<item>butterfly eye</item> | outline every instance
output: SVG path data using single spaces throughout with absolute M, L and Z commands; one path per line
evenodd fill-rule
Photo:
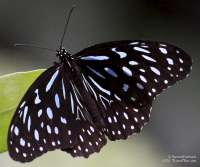
M 59 57 L 60 57 L 61 53 L 60 51 L 56 51 L 56 56 Z

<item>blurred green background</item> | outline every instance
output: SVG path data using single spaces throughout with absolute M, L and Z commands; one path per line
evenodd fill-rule
M 12 47 L 16 43 L 23 43 L 44 46 L 54 49 L 59 49 L 61 39 L 66 22 L 71 6 L 75 4 L 76 7 L 72 14 L 63 44 L 67 48 L 70 53 L 75 53 L 90 45 L 108 41 L 130 39 L 149 39 L 167 42 L 175 45 L 181 48 L 191 55 L 194 62 L 192 71 L 188 78 L 165 91 L 154 101 L 150 121 L 143 129 L 140 134 L 134 135 L 123 141 L 110 142 L 97 154 L 90 155 L 89 159 L 79 158 L 73 158 L 68 154 L 59 150 L 48 153 L 27 164 L 17 163 L 10 158 L 7 152 L 0 155 L 0 166 L 3 167 L 13 166 L 18 167 L 41 167 L 45 166 L 52 167 L 91 167 L 108 167 L 112 166 L 119 167 L 141 167 L 145 166 L 154 167 L 200 167 L 200 105 L 200 85 L 200 25 L 200 0 L 129 0 L 115 0 L 111 1 L 105 0 L 60 0 L 56 1 L 50 0 L 42 0 L 38 1 L 34 0 L 0 0 L 0 76 L 15 72 L 49 68 L 57 59 L 54 52 L 35 48 L 23 47 Z M 196 156 L 196 162 L 186 163 L 161 162 L 170 155 L 182 156 L 180 155 Z M 6 102 L 1 100 L 0 104 Z

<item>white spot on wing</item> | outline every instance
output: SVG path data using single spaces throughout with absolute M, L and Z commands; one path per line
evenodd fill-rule
M 39 104 L 41 101 L 39 97 L 39 93 L 38 95 L 39 91 L 37 88 L 34 93 L 36 93 L 35 104 Z
M 154 92 L 155 94 L 156 90 L 155 88 L 154 88 L 152 88 L 152 92 Z
M 90 125 L 90 129 L 93 133 L 94 132 L 94 128 L 91 126 Z
M 123 90 L 126 92 L 128 90 L 129 86 L 130 85 L 124 84 L 123 85 Z
M 145 48 L 149 48 L 149 46 L 142 45 L 141 47 Z
M 25 123 L 26 118 L 28 110 L 28 106 L 27 105 L 24 109 L 23 118 L 23 123 Z
M 128 55 L 124 52 L 116 51 L 116 48 L 114 48 L 110 49 L 120 55 L 120 58 L 123 58 L 127 56 Z
M 132 65 L 138 65 L 138 62 L 134 61 L 129 61 L 129 64 Z
M 79 137 L 82 143 L 83 141 L 84 143 L 84 140 L 82 136 L 83 135 L 79 135 Z
M 42 113 L 42 109 L 41 108 L 38 112 L 38 117 L 40 117 Z
M 140 69 L 140 71 L 144 73 L 146 71 L 144 69 Z
M 74 102 L 71 92 L 70 91 L 70 96 L 71 106 L 72 112 L 74 115 Z
M 125 74 L 129 76 L 132 76 L 132 74 L 131 70 L 124 66 L 123 65 L 122 69 Z
M 121 97 L 120 99 L 116 94 L 114 94 L 115 98 L 119 100 L 120 101 L 121 101 Z
M 148 56 L 144 55 L 141 56 L 147 60 L 154 62 L 155 62 L 157 61 L 152 58 Z
M 25 140 L 22 138 L 20 138 L 20 145 L 25 146 Z
M 87 66 L 89 69 L 99 76 L 105 79 L 105 77 L 95 70 Z
M 133 97 L 131 97 L 132 102 L 133 101 L 135 101 L 137 100 Z
M 53 118 L 53 113 L 50 107 L 48 107 L 47 110 L 47 114 L 50 120 L 51 119 Z
M 172 59 L 171 58 L 167 58 L 168 64 L 173 65 L 174 64 Z
M 59 118 L 61 118 L 61 122 L 65 124 L 67 123 L 67 120 L 65 118 L 61 117 Z
M 51 133 L 51 129 L 49 125 L 47 125 L 47 130 L 50 135 Z
M 117 118 L 115 116 L 113 117 L 115 122 L 117 122 Z
M 130 43 L 130 45 L 135 45 L 139 43 L 140 42 L 134 42 Z
M 17 153 L 19 153 L 19 149 L 16 147 L 15 149 Z
M 109 68 L 105 67 L 104 70 L 108 73 L 114 77 L 118 77 L 118 76 L 114 71 Z
M 38 148 L 41 150 L 39 151 L 43 151 L 43 147 Z
M 138 47 L 135 46 L 133 49 L 137 51 L 143 52 L 146 53 L 150 53 L 148 50 Z
M 59 108 L 60 108 L 60 102 L 58 94 L 55 94 L 55 99 L 56 107 Z
M 108 118 L 108 122 L 111 123 L 112 123 L 112 120 L 109 116 Z
M 138 122 L 138 120 L 135 116 L 134 118 L 135 122 Z
M 164 80 L 164 83 L 167 84 L 168 84 L 168 80 Z
M 54 131 L 57 135 L 59 132 L 57 127 L 55 127 L 54 130 Z
M 158 75 L 160 75 L 160 71 L 154 67 L 150 67 L 153 72 Z
M 140 89 L 144 89 L 143 85 L 142 85 L 139 83 L 137 83 L 137 87 Z
M 88 56 L 86 57 L 81 57 L 82 60 L 107 60 L 110 58 L 106 56 Z
M 20 109 L 21 108 L 25 105 L 26 101 L 25 101 L 20 105 Z
M 179 59 L 180 63 L 183 63 L 183 61 L 180 57 Z
M 145 77 L 141 75 L 140 74 L 140 78 L 143 82 L 147 83 L 147 81 Z
M 159 49 L 163 54 L 167 54 L 167 50 L 164 48 L 160 47 Z
M 66 95 L 65 88 L 63 80 L 63 77 L 62 80 L 62 85 L 63 95 L 64 99 L 66 99 Z
M 166 45 L 164 44 L 158 44 L 161 46 L 166 47 Z
M 123 113 L 125 118 L 128 120 L 130 118 L 128 116 L 125 112 Z
M 37 141 L 39 141 L 39 135 L 38 130 L 35 129 L 34 132 L 34 136 Z
M 49 91 L 55 80 L 58 74 L 59 70 L 57 70 L 51 78 L 46 87 L 46 92 Z
M 11 133 L 13 131 L 14 125 L 12 125 L 10 129 Z
M 27 127 L 29 133 L 30 131 L 31 121 L 31 117 L 29 115 L 28 120 L 28 122 Z

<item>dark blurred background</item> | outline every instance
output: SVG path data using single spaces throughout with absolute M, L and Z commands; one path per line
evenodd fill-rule
M 135 39 L 148 39 L 166 42 L 173 44 L 181 48 L 191 55 L 194 62 L 192 71 L 189 77 L 165 91 L 154 101 L 150 121 L 143 129 L 140 134 L 134 135 L 124 141 L 108 142 L 106 146 L 101 150 L 99 154 L 92 154 L 89 159 L 79 158 L 73 158 L 68 154 L 59 150 L 48 153 L 30 163 L 23 165 L 24 167 L 42 166 L 55 167 L 78 167 L 91 166 L 98 167 L 103 166 L 108 167 L 112 166 L 119 167 L 125 166 L 130 167 L 140 166 L 165 167 L 198 167 L 200 164 L 200 106 L 199 102 L 200 98 L 200 76 L 199 78 L 200 67 L 200 0 L 115 0 L 111 1 L 105 0 L 86 0 L 82 1 L 74 0 L 61 0 L 57 1 L 49 0 L 32 1 L 16 0 L 0 0 L 0 76 L 15 72 L 49 68 L 57 59 L 54 52 L 35 48 L 25 47 L 14 47 L 14 43 L 23 43 L 44 46 L 54 49 L 59 49 L 62 35 L 71 6 L 75 4 L 76 6 L 71 17 L 63 44 L 67 48 L 70 53 L 75 53 L 90 45 L 114 40 Z M 165 162 L 161 162 L 165 159 L 167 159 L 169 155 L 182 156 L 180 155 L 195 156 L 194 160 L 198 162 L 181 163 Z M 21 167 L 22 164 L 12 161 L 7 152 L 0 155 L 0 166 L 5 167 L 10 166 Z

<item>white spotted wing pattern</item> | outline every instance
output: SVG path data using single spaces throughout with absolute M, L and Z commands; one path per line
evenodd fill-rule
M 61 148 L 68 152 L 74 156 L 81 156 L 88 157 L 88 155 L 99 151 L 106 143 L 106 139 L 102 133 L 96 127 L 90 118 L 81 98 L 75 87 L 68 78 L 68 75 L 65 71 L 63 65 L 59 64 L 48 69 L 42 74 L 37 79 L 29 89 L 22 99 L 14 115 L 9 128 L 8 143 L 9 154 L 14 160 L 22 162 L 29 162 L 46 152 Z
M 131 134 L 140 132 L 144 124 L 148 122 L 152 105 L 152 101 L 164 90 L 179 81 L 185 78 L 190 72 L 192 65 L 192 61 L 189 55 L 179 48 L 170 44 L 153 41 L 145 41 L 142 40 L 138 41 L 121 41 L 104 43 L 90 47 L 76 54 L 77 59 L 77 64 L 83 69 L 82 73 L 85 84 L 91 95 L 96 102 L 103 116 L 106 125 L 104 131 L 110 140 L 126 139 Z M 92 56 L 97 58 L 95 59 L 88 59 Z M 104 57 L 107 59 L 98 59 L 98 57 Z
M 167 43 L 143 40 L 138 41 L 120 41 L 104 43 L 89 47 L 71 56 L 65 49 L 61 48 L 57 55 L 61 61 L 40 75 L 28 90 L 20 102 L 12 119 L 8 133 L 8 150 L 10 155 L 14 160 L 22 162 L 28 162 L 48 151 L 60 149 L 69 153 L 74 157 L 78 156 L 82 156 L 86 158 L 94 152 L 98 152 L 106 143 L 105 135 L 111 140 L 125 139 L 132 134 L 138 133 L 149 120 L 153 100 L 165 89 L 188 76 L 192 66 L 192 61 L 189 55 L 179 48 Z

